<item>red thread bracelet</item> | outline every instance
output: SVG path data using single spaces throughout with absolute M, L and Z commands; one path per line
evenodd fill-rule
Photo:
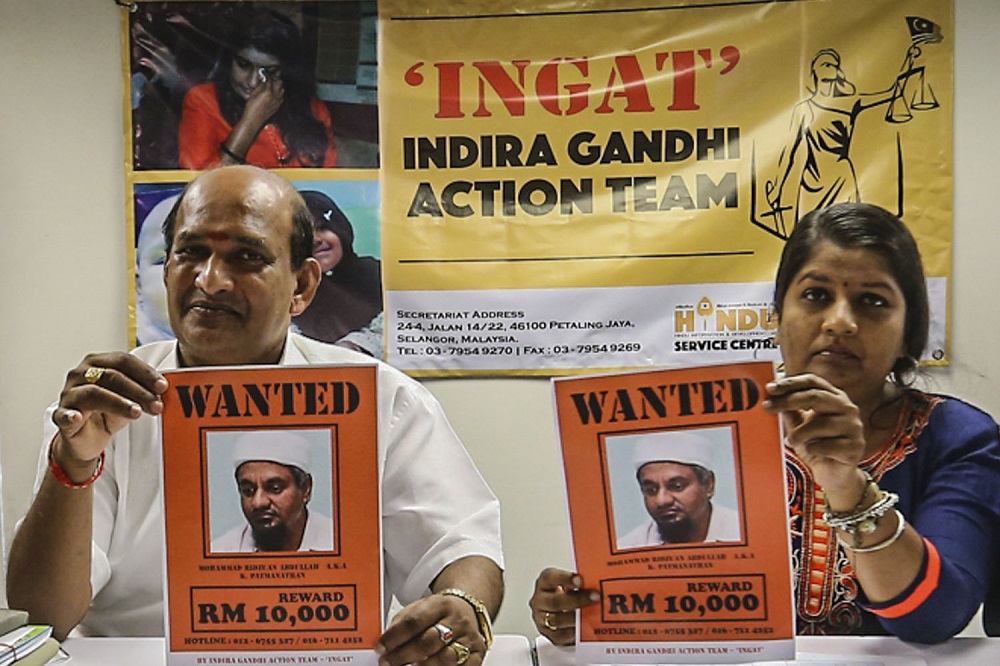
M 53 446 L 56 438 L 53 438 L 48 451 L 48 460 L 49 470 L 57 481 L 62 485 L 71 489 L 82 489 L 91 485 L 99 478 L 103 471 L 105 463 L 106 452 L 102 451 L 98 459 L 97 465 L 91 477 L 81 483 L 75 483 L 54 459 L 53 454 Z

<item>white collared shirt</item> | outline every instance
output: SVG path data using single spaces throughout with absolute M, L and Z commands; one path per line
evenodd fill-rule
M 708 530 L 704 542 L 741 541 L 741 534 L 739 514 L 731 509 L 713 504 Z M 662 545 L 668 544 L 662 539 L 655 521 L 651 519 L 617 539 L 617 548 L 626 549 Z
M 314 511 L 309 511 L 298 552 L 315 551 L 334 551 L 334 541 L 333 522 L 331 518 Z M 235 527 L 216 539 L 212 540 L 210 549 L 213 553 L 236 552 L 242 553 L 257 552 L 257 548 L 250 525 L 246 523 Z
M 484 556 L 503 568 L 499 505 L 449 424 L 438 402 L 425 387 L 392 367 L 362 354 L 289 333 L 280 365 L 365 364 L 378 367 L 378 439 L 382 502 L 383 558 L 387 594 L 393 594 L 404 606 L 429 593 L 430 582 L 450 563 L 470 555 Z M 92 603 L 79 628 L 84 635 L 125 636 L 163 636 L 163 567 L 153 564 L 163 562 L 163 518 L 159 469 L 161 448 L 158 418 L 145 414 L 112 437 L 103 474 L 94 485 L 93 537 L 91 571 Z M 155 342 L 132 351 L 136 356 L 161 371 L 178 367 L 175 341 Z M 55 404 L 47 412 L 35 488 L 36 493 L 47 470 L 47 446 L 57 431 L 50 418 Z

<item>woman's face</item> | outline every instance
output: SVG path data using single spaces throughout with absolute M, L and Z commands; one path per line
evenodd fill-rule
M 859 248 L 846 249 L 828 241 L 820 241 L 812 257 L 792 279 L 782 304 L 782 313 L 777 336 L 788 375 L 811 373 L 821 376 L 843 390 L 859 406 L 881 399 L 884 382 L 896 359 L 905 355 L 904 335 L 906 319 L 906 304 L 902 291 L 882 258 L 872 251 Z
M 343 250 L 340 239 L 333 231 L 325 229 L 314 229 L 313 256 L 319 263 L 324 272 L 331 270 L 340 262 L 343 256 Z
M 264 82 L 282 76 L 281 62 L 277 57 L 250 47 L 241 50 L 233 54 L 230 72 L 230 79 L 233 89 L 242 99 L 247 100 L 252 92 Z

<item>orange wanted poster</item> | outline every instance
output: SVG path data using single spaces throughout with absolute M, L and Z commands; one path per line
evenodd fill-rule
M 166 571 L 167 662 L 169 666 L 234 663 L 374 665 L 378 660 L 372 648 L 383 627 L 381 540 L 377 442 L 376 373 L 374 366 L 283 366 L 177 370 L 169 373 L 162 420 Z
M 560 379 L 553 382 L 576 565 L 587 587 L 600 590 L 601 602 L 580 610 L 577 626 L 577 661 L 590 664 L 731 663 L 794 658 L 794 634 L 789 541 L 782 444 L 778 419 L 760 409 L 765 384 L 775 377 L 771 363 L 750 363 Z

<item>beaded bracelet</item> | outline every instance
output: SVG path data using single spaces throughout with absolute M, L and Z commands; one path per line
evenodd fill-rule
M 49 469 L 54 478 L 62 485 L 71 489 L 82 489 L 90 486 L 99 478 L 103 471 L 105 464 L 106 452 L 102 451 L 98 459 L 97 465 L 91 477 L 80 483 L 74 482 L 60 465 L 54 460 L 53 453 L 53 446 L 56 438 L 53 438 L 48 451 L 48 463 Z
M 855 514 L 861 512 L 866 501 L 869 495 L 869 489 L 873 488 L 876 496 L 878 495 L 879 489 L 877 485 L 869 473 L 865 470 L 859 469 L 865 480 L 865 486 L 861 496 L 855 505 L 850 511 L 841 513 L 833 513 L 834 516 L 847 515 Z M 823 491 L 824 500 L 828 506 L 825 491 Z
M 824 519 L 831 528 L 842 530 L 852 535 L 855 547 L 860 547 L 864 535 L 874 533 L 877 529 L 879 521 L 884 514 L 898 503 L 900 497 L 893 492 L 879 491 L 880 495 L 872 505 L 862 511 L 845 514 L 835 514 L 828 511 L 824 511 Z
M 898 509 L 894 509 L 898 522 L 897 526 L 893 534 L 882 541 L 867 547 L 860 547 L 843 544 L 846 548 L 855 553 L 861 554 L 877 552 L 890 546 L 899 539 L 906 527 L 906 522 L 904 517 Z

